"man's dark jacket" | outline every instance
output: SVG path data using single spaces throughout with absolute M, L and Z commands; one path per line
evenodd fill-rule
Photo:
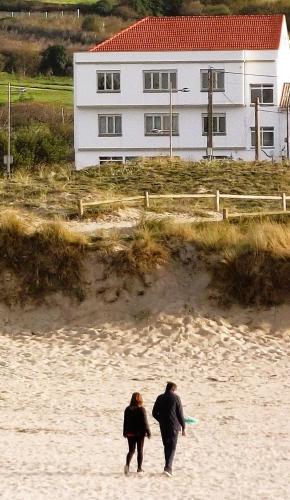
M 183 431 L 185 427 L 185 423 L 183 414 L 183 410 L 180 398 L 173 391 L 169 390 L 164 393 L 158 396 L 154 405 L 152 413 L 153 417 L 159 422 L 161 433 L 165 435 L 171 435 L 179 432 L 182 427 Z

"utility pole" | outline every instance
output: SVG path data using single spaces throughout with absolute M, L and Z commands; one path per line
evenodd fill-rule
M 213 69 L 209 67 L 208 72 L 208 121 L 207 142 L 207 158 L 212 161 L 213 151 Z
M 259 110 L 259 97 L 257 97 L 255 103 L 255 161 L 259 161 L 260 157 L 260 150 L 261 144 L 260 129 Z
M 170 122 L 169 127 L 170 145 L 170 159 L 172 159 L 173 155 L 172 141 L 173 129 L 172 122 L 173 118 L 173 114 L 172 95 L 172 82 L 170 77 L 170 84 L 169 88 L 170 94 L 170 109 L 169 118 Z
M 288 161 L 289 159 L 290 154 L 289 147 L 289 101 L 286 108 L 286 124 L 287 130 L 286 141 L 287 159 Z
M 11 85 L 9 81 L 8 86 L 8 133 L 7 158 L 7 175 L 10 176 L 11 170 Z

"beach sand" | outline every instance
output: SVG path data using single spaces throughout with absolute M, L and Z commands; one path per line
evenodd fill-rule
M 37 308 L 33 306 L 11 309 L 1 306 L 0 367 L 1 378 L 0 399 L 0 496 L 2 500 L 110 500 L 169 500 L 271 500 L 290 499 L 290 349 L 290 308 L 285 306 L 264 311 L 238 309 L 219 310 L 205 301 L 206 277 L 197 283 L 187 283 L 185 274 L 178 284 L 168 277 L 154 286 L 148 296 L 140 294 L 130 300 L 124 296 L 113 304 L 95 297 L 78 306 L 58 297 Z M 174 478 L 163 477 L 163 451 L 158 426 L 150 415 L 156 396 L 163 391 L 167 380 L 176 381 L 186 416 L 196 417 L 200 423 L 187 427 L 187 437 L 180 437 L 174 465 Z M 134 457 L 129 478 L 123 474 L 127 446 L 122 434 L 123 412 L 135 390 L 143 394 L 153 438 L 145 442 L 144 476 L 137 476 Z

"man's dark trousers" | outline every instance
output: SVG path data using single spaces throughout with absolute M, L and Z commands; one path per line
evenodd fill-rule
M 175 453 L 177 444 L 178 436 L 178 432 L 170 433 L 171 434 L 161 432 L 164 449 L 165 461 L 165 470 L 172 472 L 172 466 Z

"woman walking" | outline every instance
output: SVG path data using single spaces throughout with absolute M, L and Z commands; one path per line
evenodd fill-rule
M 146 411 L 143 405 L 143 399 L 140 393 L 136 392 L 132 394 L 130 405 L 126 408 L 124 413 L 123 436 L 128 439 L 129 452 L 128 452 L 124 469 L 126 476 L 129 472 L 130 463 L 135 452 L 136 446 L 137 444 L 137 463 L 138 467 L 137 472 L 142 473 L 143 454 L 144 440 L 146 435 L 150 439 L 151 434 L 147 419 Z

